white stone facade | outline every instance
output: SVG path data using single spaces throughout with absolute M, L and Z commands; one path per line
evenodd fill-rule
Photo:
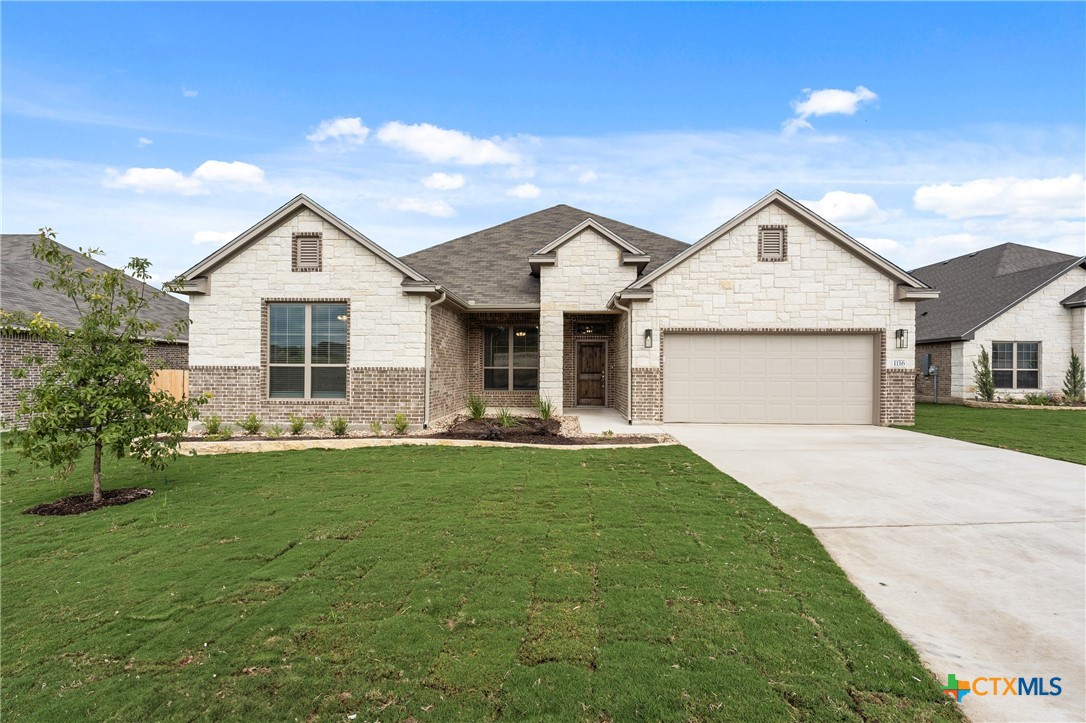
M 1040 392 L 1057 393 L 1061 391 L 1072 348 L 1082 357 L 1085 333 L 1083 309 L 1068 309 L 1060 305 L 1060 301 L 1086 285 L 1086 270 L 1077 266 L 976 331 L 973 340 L 954 343 L 952 350 L 953 364 L 951 395 L 959 399 L 973 399 L 976 395 L 973 364 L 979 357 L 982 348 L 986 348 L 990 356 L 993 342 L 1040 342 Z M 1021 396 L 1034 390 L 996 389 L 997 396 Z

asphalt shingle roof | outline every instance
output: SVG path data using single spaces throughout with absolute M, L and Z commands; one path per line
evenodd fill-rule
M 401 257 L 403 261 L 435 282 L 448 288 L 466 300 L 472 300 L 479 304 L 539 304 L 539 278 L 532 276 L 528 260 L 529 256 L 588 218 L 592 218 L 651 257 L 643 273 L 648 273 L 687 247 L 686 243 L 605 217 L 565 205 L 558 205 Z
M 917 302 L 916 342 L 965 338 L 980 325 L 1073 266 L 1078 257 L 1019 244 L 1008 243 L 920 268 L 910 272 L 917 278 L 941 292 L 939 298 Z
M 63 294 L 46 285 L 39 289 L 32 287 L 35 279 L 47 280 L 48 266 L 33 257 L 32 244 L 40 237 L 36 234 L 3 234 L 0 238 L 0 308 L 8 312 L 18 311 L 32 314 L 41 312 L 43 316 L 69 329 L 77 324 L 78 318 L 74 303 Z M 178 320 L 189 318 L 188 303 L 168 295 L 152 300 L 141 317 L 159 324 L 156 335 L 174 331 L 173 326 Z M 98 272 L 111 267 L 94 259 L 82 263 L 88 263 Z M 187 332 L 177 334 L 177 341 L 187 341 Z M 139 282 L 129 277 L 128 281 L 134 288 L 138 288 Z M 78 253 L 62 244 L 62 249 L 71 254 Z
M 1061 301 L 1061 305 L 1068 307 L 1086 305 L 1086 286 L 1083 287 Z

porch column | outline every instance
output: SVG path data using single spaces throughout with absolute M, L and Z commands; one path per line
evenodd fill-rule
M 563 414 L 563 347 L 564 341 L 563 328 L 564 316 L 561 309 L 552 308 L 547 305 L 540 309 L 540 347 L 539 370 L 539 395 L 553 404 L 555 414 Z

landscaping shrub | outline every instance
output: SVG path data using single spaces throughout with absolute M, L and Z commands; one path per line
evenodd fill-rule
M 283 432 L 283 426 L 276 424 L 268 428 L 265 433 L 267 437 L 272 439 L 276 439 L 282 436 Z
M 990 363 L 990 358 L 986 348 L 982 347 L 979 359 L 973 362 L 974 374 L 974 380 L 977 390 L 976 392 L 978 397 L 987 402 L 993 402 L 995 395 L 995 389 L 993 375 Z
M 1068 369 L 1065 374 L 1065 378 L 1063 386 L 1063 392 L 1065 399 L 1069 402 L 1080 402 L 1086 400 L 1086 373 L 1081 359 L 1074 350 L 1072 350 L 1070 363 Z
M 289 419 L 290 425 L 290 431 L 292 435 L 299 435 L 304 431 L 306 422 L 304 417 L 297 415 L 291 415 Z
M 501 427 L 508 428 L 519 426 L 521 423 L 520 419 L 513 414 L 509 408 L 502 406 L 497 413 L 497 422 Z
M 223 419 L 217 415 L 211 415 L 205 422 L 205 427 L 207 435 L 218 435 L 221 431 Z
M 539 416 L 544 421 L 549 420 L 553 416 L 554 408 L 553 403 L 548 399 L 541 397 L 537 397 L 536 402 L 536 409 Z
M 373 420 L 370 425 L 370 429 L 373 434 L 377 436 L 381 435 L 383 429 L 382 424 L 379 420 Z
M 312 423 L 315 429 L 323 430 L 326 424 L 326 420 L 325 416 L 321 414 L 317 414 L 312 417 Z
M 1038 393 L 1028 393 L 1024 395 L 1024 400 L 1027 405 L 1039 406 L 1042 405 L 1053 405 L 1059 403 L 1056 399 L 1043 391 Z
M 487 407 L 487 402 L 485 398 L 474 393 L 468 395 L 468 407 L 470 419 L 479 420 L 485 416 Z
M 347 420 L 344 417 L 340 416 L 333 419 L 330 426 L 331 430 L 335 436 L 340 437 L 345 436 L 347 432 L 348 424 Z
M 406 433 L 409 427 L 409 421 L 407 415 L 403 413 L 397 413 L 394 418 L 394 422 L 393 422 L 396 433 L 402 435 Z
M 252 413 L 243 419 L 238 421 L 237 425 L 249 435 L 255 435 L 259 434 L 263 426 L 262 420 Z
M 215 435 L 216 439 L 221 440 L 228 440 L 232 438 L 233 434 L 232 428 L 230 424 L 223 424 L 221 427 L 219 432 Z

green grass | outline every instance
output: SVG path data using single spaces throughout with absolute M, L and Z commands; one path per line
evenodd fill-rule
M 398 447 L 378 449 L 247 454 L 182 459 L 162 475 L 125 461 L 107 466 L 107 487 L 146 485 L 157 489 L 150 499 L 77 517 L 47 518 L 19 514 L 32 505 L 84 490 L 57 484 L 12 453 L 5 453 L 2 502 L 3 541 L 2 691 L 4 720 L 347 720 L 541 720 L 962 720 L 913 651 L 849 582 L 808 530 L 684 448 L 579 451 Z M 84 459 L 73 478 L 88 478 Z
M 904 429 L 1017 451 L 1086 465 L 1086 411 L 1039 410 L 1033 409 L 981 408 L 950 404 L 916 404 L 916 425 Z

